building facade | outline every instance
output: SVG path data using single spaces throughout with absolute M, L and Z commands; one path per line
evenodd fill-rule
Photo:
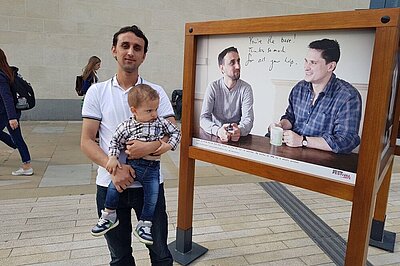
M 9 64 L 20 67 L 20 72 L 34 87 L 38 104 L 34 109 L 24 112 L 22 119 L 27 120 L 80 120 L 81 97 L 77 96 L 74 88 L 76 75 L 80 75 L 90 56 L 96 55 L 102 59 L 102 66 L 99 72 L 100 80 L 105 80 L 115 74 L 115 61 L 111 55 L 112 36 L 122 26 L 137 24 L 145 33 L 150 41 L 146 62 L 141 68 L 141 75 L 145 78 L 161 85 L 166 89 L 168 95 L 171 96 L 173 90 L 182 87 L 183 67 L 184 33 L 185 22 L 189 22 L 271 16 L 351 10 L 369 8 L 370 0 L 352 0 L 348 1 L 332 0 L 259 0 L 255 1 L 245 0 L 219 0 L 189 1 L 171 0 L 167 1 L 145 0 L 116 0 L 112 1 L 102 0 L 79 1 L 75 0 L 2 0 L 0 12 L 0 46 L 8 56 Z

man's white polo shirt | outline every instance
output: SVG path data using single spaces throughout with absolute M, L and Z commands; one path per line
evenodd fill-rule
M 131 114 L 128 102 L 128 94 L 131 88 L 125 91 L 119 85 L 115 75 L 113 78 L 103 82 L 93 84 L 86 93 L 82 111 L 82 118 L 94 119 L 100 121 L 99 136 L 99 144 L 104 153 L 108 154 L 109 147 L 111 139 L 118 125 L 131 117 Z M 161 86 L 151 83 L 143 79 L 139 75 L 137 84 L 141 83 L 149 85 L 159 93 L 160 97 L 160 102 L 158 110 L 158 115 L 161 117 L 167 117 L 174 116 L 174 111 L 167 95 Z M 96 184 L 98 185 L 107 187 L 111 181 L 111 177 L 104 167 L 99 166 L 96 180 Z M 124 152 L 121 152 L 119 160 L 122 164 L 126 162 L 126 156 Z M 129 187 L 139 187 L 141 186 L 139 182 L 135 182 Z M 160 170 L 160 183 L 164 182 Z

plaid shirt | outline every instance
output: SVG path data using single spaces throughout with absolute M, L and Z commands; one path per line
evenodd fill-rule
M 349 153 L 360 144 L 360 138 L 358 134 L 361 117 L 361 97 L 358 91 L 352 85 L 345 81 L 338 78 L 333 74 L 323 91 L 319 95 L 313 106 L 312 104 L 314 95 L 312 84 L 303 80 L 298 83 L 292 90 L 289 96 L 289 105 L 281 119 L 287 119 L 291 122 L 293 131 L 300 135 L 315 137 L 322 137 L 335 153 Z
M 136 121 L 132 116 L 130 119 L 125 121 L 118 125 L 115 133 L 113 134 L 109 149 L 109 156 L 119 156 L 120 150 L 124 150 L 126 142 L 133 140 L 138 140 L 148 142 L 161 140 L 165 135 L 169 136 L 168 144 L 172 145 L 172 150 L 176 149 L 179 143 L 181 136 L 180 130 L 173 124 L 169 120 L 159 117 L 152 122 L 144 122 L 144 123 Z

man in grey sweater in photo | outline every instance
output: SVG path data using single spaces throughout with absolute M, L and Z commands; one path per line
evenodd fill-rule
M 230 47 L 225 49 L 219 54 L 218 59 L 219 67 L 223 77 L 209 84 L 206 90 L 203 102 L 200 118 L 200 127 L 205 131 L 210 134 L 218 136 L 221 142 L 238 141 L 241 136 L 245 136 L 249 134 L 253 126 L 254 117 L 253 106 L 253 92 L 251 86 L 240 78 L 240 59 L 238 51 L 235 47 Z

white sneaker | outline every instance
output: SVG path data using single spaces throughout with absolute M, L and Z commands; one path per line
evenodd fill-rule
M 33 168 L 30 168 L 26 170 L 25 171 L 22 167 L 17 170 L 12 172 L 12 175 L 15 176 L 28 176 L 33 175 L 34 171 L 33 173 Z

